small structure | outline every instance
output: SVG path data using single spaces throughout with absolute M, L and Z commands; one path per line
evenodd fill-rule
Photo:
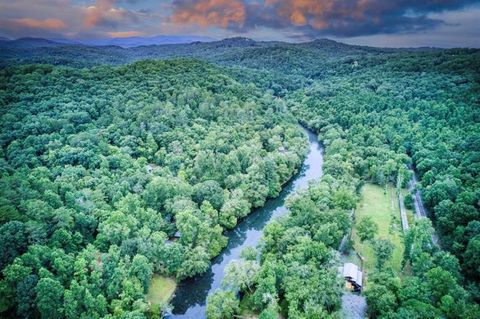
M 146 170 L 148 174 L 152 174 L 153 171 L 156 166 L 157 165 L 151 164 L 147 164 L 146 166 Z
M 278 149 L 278 153 L 279 152 L 283 154 L 286 153 L 286 148 L 284 146 L 280 146 Z
M 181 233 L 180 231 L 176 231 L 173 236 L 174 237 L 171 237 L 166 240 L 165 239 L 165 244 L 169 245 L 170 244 L 171 244 L 176 241 L 181 237 Z
M 146 170 L 148 174 L 151 174 L 153 171 L 153 165 L 149 164 L 146 165 Z
M 356 292 L 358 292 L 362 290 L 363 284 L 363 273 L 361 269 L 356 265 L 352 263 L 346 263 L 342 266 L 344 267 L 339 267 L 339 272 L 344 279 L 345 277 L 345 279 L 347 283 L 347 287 Z

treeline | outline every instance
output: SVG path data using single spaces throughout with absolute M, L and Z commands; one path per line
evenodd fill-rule
M 285 105 L 252 85 L 243 85 L 223 74 L 222 70 L 202 62 L 185 60 L 166 62 L 145 61 L 119 67 L 100 67 L 85 69 L 39 65 L 19 66 L 0 70 L 0 105 L 2 109 L 0 143 L 0 241 L 0 313 L 4 316 L 28 318 L 91 318 L 102 317 L 143 318 L 152 311 L 145 297 L 153 272 L 182 279 L 206 271 L 212 258 L 227 244 L 222 231 L 233 226 L 255 207 L 262 206 L 267 198 L 277 196 L 282 186 L 298 168 L 306 151 L 306 139 L 293 117 L 286 112 Z

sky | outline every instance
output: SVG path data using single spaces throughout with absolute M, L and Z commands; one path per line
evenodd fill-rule
M 321 38 L 328 38 L 348 43 L 387 47 L 415 47 L 424 46 L 447 47 L 480 47 L 480 0 L 292 0 L 0 0 L 0 36 L 9 38 L 30 37 L 84 39 L 166 35 L 191 35 L 206 36 L 216 39 L 239 36 L 260 40 L 272 40 L 300 42 Z

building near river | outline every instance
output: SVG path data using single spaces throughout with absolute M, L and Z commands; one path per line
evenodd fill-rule
M 347 288 L 356 292 L 358 292 L 362 290 L 363 286 L 363 271 L 356 265 L 352 263 L 345 263 L 344 265 L 338 268 L 339 272 L 339 273 L 346 281 Z

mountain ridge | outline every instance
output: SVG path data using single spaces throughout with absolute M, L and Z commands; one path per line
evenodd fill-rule
M 211 42 L 215 40 L 209 37 L 197 36 L 167 36 L 159 35 L 161 36 L 143 37 L 109 38 L 91 39 L 84 40 L 80 39 L 50 38 L 43 38 L 25 37 L 16 39 L 0 38 L 0 42 L 5 42 L 8 46 L 25 47 L 59 46 L 72 45 L 95 46 L 118 46 L 124 48 L 152 45 L 179 44 L 186 44 L 196 42 Z

